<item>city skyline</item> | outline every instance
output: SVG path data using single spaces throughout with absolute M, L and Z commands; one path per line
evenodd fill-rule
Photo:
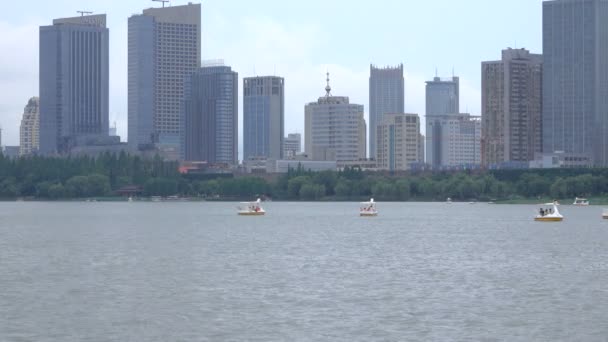
M 303 132 L 303 104 L 320 94 L 318 90 L 324 73 L 329 69 L 332 74 L 333 84 L 354 102 L 365 105 L 368 121 L 368 68 L 370 63 L 381 65 L 404 63 L 406 83 L 406 112 L 418 112 L 424 120 L 424 82 L 432 76 L 436 67 L 444 76 L 454 68 L 461 79 L 463 108 L 474 114 L 480 114 L 480 88 L 479 61 L 491 58 L 497 51 L 509 46 L 522 46 L 534 51 L 540 51 L 541 31 L 541 2 L 513 1 L 508 6 L 470 1 L 458 6 L 443 0 L 440 4 L 405 4 L 389 1 L 369 11 L 361 11 L 361 6 L 352 6 L 344 10 L 344 1 L 336 1 L 323 7 L 338 8 L 358 18 L 367 18 L 379 25 L 370 25 L 373 29 L 364 29 L 351 24 L 332 25 L 331 15 L 314 11 L 321 5 L 321 1 L 313 1 L 308 4 L 283 4 L 276 1 L 265 1 L 262 6 L 232 2 L 203 4 L 202 59 L 223 58 L 239 72 L 241 77 L 272 75 L 282 76 L 287 80 L 286 119 L 285 133 Z M 39 25 L 55 17 L 65 17 L 80 7 L 77 1 L 64 1 L 57 4 L 43 4 L 34 12 L 29 11 L 27 15 L 5 16 L 0 19 L 0 29 L 7 33 L 0 41 L 0 47 L 11 52 L 1 63 L 0 68 L 4 76 L 0 82 L 0 90 L 4 90 L 0 103 L 0 123 L 4 129 L 5 143 L 9 145 L 18 142 L 18 126 L 23 103 L 36 94 L 37 78 L 37 37 L 33 34 Z M 126 60 L 126 33 L 128 17 L 156 4 L 147 1 L 125 4 L 114 2 L 91 1 L 87 9 L 107 13 L 110 32 L 110 75 L 111 89 L 110 122 L 118 122 L 119 134 L 126 140 L 127 121 Z M 497 6 L 506 13 L 516 14 L 524 27 L 505 33 L 500 28 L 487 33 L 477 33 L 476 26 L 496 21 L 480 17 L 467 9 L 467 4 L 479 8 L 474 12 L 487 11 Z M 435 22 L 458 26 L 453 32 L 459 39 L 446 36 L 443 30 L 431 30 L 421 35 L 417 27 Z M 397 27 L 388 20 L 378 21 L 378 12 L 386 12 L 389 17 L 403 12 L 411 20 Z M 451 8 L 461 15 L 448 15 L 436 10 L 438 5 L 444 8 Z M 4 14 L 18 9 L 23 5 L 13 4 Z M 253 59 L 243 53 L 252 47 L 254 52 Z M 187 2 L 174 1 L 173 5 L 181 5 Z M 382 33 L 383 39 L 371 39 Z M 359 43 L 359 48 L 350 46 L 353 42 Z M 405 40 L 408 44 L 391 43 Z M 275 47 L 268 52 L 262 50 L 269 47 Z M 460 49 L 460 45 L 467 45 L 468 49 Z M 484 44 L 473 44 L 481 40 Z

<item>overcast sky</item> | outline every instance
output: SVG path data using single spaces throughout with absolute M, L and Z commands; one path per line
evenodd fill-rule
M 424 115 L 424 82 L 434 77 L 436 68 L 441 76 L 451 76 L 453 68 L 461 80 L 461 111 L 480 115 L 480 61 L 499 59 L 501 50 L 507 47 L 525 47 L 536 53 L 542 53 L 542 0 L 511 0 L 507 1 L 485 0 L 426 0 L 422 1 L 396 0 L 357 1 L 349 0 L 317 0 L 297 1 L 275 0 L 204 0 L 203 5 L 203 59 L 222 59 L 243 77 L 258 75 L 278 75 L 286 78 L 286 133 L 297 132 L 303 133 L 304 105 L 324 94 L 326 69 L 331 73 L 333 95 L 350 96 L 351 102 L 365 105 L 367 118 L 369 64 L 392 65 L 404 63 L 406 76 L 406 111 Z M 30 97 L 38 95 L 38 26 L 51 24 L 54 18 L 74 16 L 77 10 L 87 10 L 107 14 L 110 31 L 110 122 L 116 122 L 122 139 L 127 138 L 127 18 L 145 8 L 159 6 L 149 0 L 87 0 L 60 0 L 48 1 L 36 0 L 25 2 L 14 1 L 5 3 L 0 14 L 0 121 L 3 145 L 17 145 L 19 141 L 19 125 L 24 107 Z M 172 5 L 182 5 L 188 1 L 173 1 Z

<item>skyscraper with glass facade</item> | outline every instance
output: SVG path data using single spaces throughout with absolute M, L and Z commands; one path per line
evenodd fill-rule
M 234 72 L 229 66 L 208 66 L 199 69 L 187 78 L 185 86 L 184 116 L 185 122 L 185 159 L 189 161 L 203 161 L 216 164 L 238 165 L 238 73 Z
M 272 77 L 253 77 L 244 79 L 243 93 L 244 99 L 243 98 L 244 160 L 261 157 L 277 160 L 283 159 L 284 127 L 284 108 L 285 104 L 284 87 L 284 78 L 270 76 Z
M 377 125 L 382 121 L 385 114 L 394 113 L 403 113 L 405 104 L 405 85 L 403 64 L 396 67 L 391 67 L 379 68 L 373 65 L 370 66 L 369 93 L 369 140 L 370 158 L 376 158 L 377 129 Z
M 40 49 L 39 80 L 40 102 L 40 153 L 46 155 L 70 153 L 71 148 L 83 144 L 87 140 L 107 137 L 109 128 L 109 31 L 106 27 L 106 14 L 59 19 L 53 20 L 53 25 L 40 27 Z
M 543 129 L 543 154 L 561 152 L 576 156 L 579 159 L 588 159 L 591 164 L 598 166 L 608 166 L 608 0 L 556 0 L 543 2 L 543 113 L 542 117 Z
M 434 168 L 440 168 L 446 165 L 447 161 L 446 152 L 448 146 L 445 146 L 448 140 L 444 135 L 448 130 L 441 126 L 450 121 L 445 119 L 446 116 L 459 116 L 460 112 L 459 103 L 459 77 L 445 78 L 435 77 L 433 80 L 426 83 L 426 163 L 430 165 Z
M 184 82 L 201 64 L 201 4 L 190 4 L 189 5 L 147 9 L 140 15 L 135 15 L 129 18 L 128 52 L 129 88 L 128 112 L 129 118 L 129 143 L 132 150 L 155 148 L 167 159 L 178 159 L 186 157 L 182 150 L 184 135 L 183 101 L 184 91 Z

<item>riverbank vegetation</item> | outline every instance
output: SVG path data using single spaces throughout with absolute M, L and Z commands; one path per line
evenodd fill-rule
M 118 155 L 104 155 L 96 159 L 84 157 L 63 159 L 38 157 L 11 159 L 0 156 L 0 198 L 7 199 L 23 198 L 49 200 L 113 197 L 124 187 L 136 188 L 140 196 L 176 196 L 220 200 L 249 199 L 264 197 L 280 200 L 363 200 L 373 197 L 380 201 L 443 201 L 447 198 L 463 201 L 521 201 L 543 199 L 572 199 L 576 197 L 602 198 L 608 195 L 608 169 L 584 169 L 472 171 L 433 173 L 423 172 L 410 174 L 370 173 L 354 169 L 337 172 L 309 172 L 300 168 L 283 175 L 241 176 L 180 175 L 177 163 L 163 161 L 159 158 L 148 160 L 123 154 Z

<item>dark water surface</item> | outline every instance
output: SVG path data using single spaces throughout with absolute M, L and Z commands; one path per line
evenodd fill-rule
M 601 208 L 562 207 L 566 223 L 533 223 L 536 207 L 454 204 L 380 204 L 381 217 L 369 219 L 358 218 L 358 203 L 267 203 L 267 217 L 237 217 L 235 204 L 177 203 L 0 203 L 0 341 L 481 341 L 608 341 L 608 221 L 601 221 Z

